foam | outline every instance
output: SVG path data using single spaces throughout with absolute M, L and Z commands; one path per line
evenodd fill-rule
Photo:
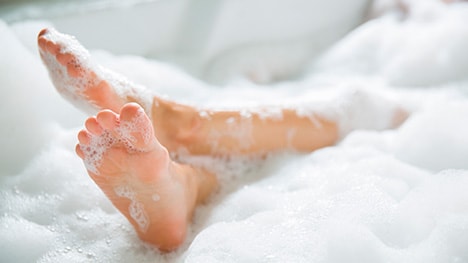
M 86 87 L 98 85 L 100 79 L 93 79 L 73 78 L 68 75 L 67 68 L 62 65 L 56 60 L 55 56 L 46 51 L 39 50 L 44 61 L 48 66 L 49 74 L 53 82 L 59 93 L 73 103 L 79 108 L 89 112 L 93 112 L 97 109 L 97 105 L 93 105 L 94 107 L 90 108 L 89 103 L 84 102 Z M 79 65 L 80 74 L 87 75 L 92 71 L 100 69 L 90 61 L 90 55 L 88 51 L 82 47 L 74 37 L 67 35 L 58 33 L 55 29 L 48 29 L 48 31 L 44 36 L 49 40 L 61 46 L 59 52 L 64 54 L 67 53 L 73 53 L 75 56 L 75 60 L 71 61 L 77 68 Z
M 255 110 L 266 104 L 286 106 L 302 105 L 297 112 L 322 114 L 334 102 L 353 97 L 342 90 L 361 89 L 370 94 L 370 103 L 377 97 L 383 98 L 375 105 L 350 104 L 355 118 L 349 127 L 366 124 L 368 115 L 385 125 L 395 101 L 413 112 L 405 124 L 395 130 L 381 130 L 352 129 L 338 145 L 318 150 L 310 154 L 279 154 L 262 160 L 236 159 L 225 160 L 202 158 L 193 161 L 215 170 L 220 177 L 221 189 L 208 203 L 197 210 L 187 241 L 179 251 L 165 255 L 141 242 L 130 223 L 115 209 L 110 201 L 87 175 L 81 161 L 73 152 L 77 134 L 85 118 L 56 96 L 37 55 L 23 46 L 9 26 L 1 24 L 2 38 L 0 81 L 4 100 L 2 104 L 2 174 L 0 178 L 0 259 L 10 262 L 272 262 L 468 262 L 466 246 L 468 242 L 468 188 L 466 159 L 468 155 L 467 84 L 460 72 L 467 71 L 464 57 L 467 4 L 462 2 L 448 7 L 432 0 L 416 1 L 420 9 L 409 13 L 404 21 L 393 17 L 381 17 L 365 23 L 335 45 L 307 72 L 304 80 L 268 86 L 260 86 L 238 81 L 218 89 L 192 80 L 176 69 L 139 57 L 120 57 L 94 52 L 99 62 L 162 94 L 200 106 L 219 109 L 250 107 Z M 132 207 L 136 226 L 145 224 L 139 204 Z M 124 198 L 133 198 L 134 194 L 131 188 L 119 191 Z M 446 60 L 435 59 L 442 49 L 448 56 Z M 34 41 L 37 30 L 21 39 Z M 375 112 L 366 112 L 366 107 L 379 107 Z M 12 133 L 5 133 L 8 127 L 19 127 Z M 25 27 L 16 26 L 16 31 L 29 32 Z M 54 130 L 44 129 L 49 124 L 58 125 Z M 420 32 L 421 39 L 414 38 Z
M 117 196 L 126 198 L 130 200 L 131 202 L 129 206 L 129 213 L 132 219 L 136 222 L 139 227 L 140 231 L 145 232 L 148 230 L 150 224 L 148 216 L 145 211 L 143 204 L 136 199 L 136 195 L 134 191 L 127 186 L 117 186 L 114 190 Z
M 333 98 L 305 105 L 296 111 L 301 116 L 305 116 L 309 118 L 318 125 L 316 118 L 318 116 L 331 120 L 338 124 L 339 133 L 341 138 L 347 135 L 354 130 L 370 129 L 377 130 L 382 130 L 391 128 L 396 126 L 395 118 L 400 111 L 405 112 L 409 111 L 404 106 L 385 95 L 383 91 L 375 92 L 369 87 L 356 87 L 347 85 L 339 92 Z
M 101 165 L 103 156 L 106 152 L 106 151 L 119 141 L 114 138 L 109 131 L 104 131 L 101 135 L 97 136 L 90 133 L 90 141 L 88 145 L 80 144 L 80 148 L 84 154 L 84 163 L 87 170 L 97 175 L 101 175 L 98 169 Z
M 161 198 L 158 194 L 153 194 L 152 196 L 152 200 L 155 202 L 159 201 Z
M 121 120 L 119 126 L 116 131 L 119 135 L 124 143 L 129 147 L 134 148 L 133 146 L 137 141 L 137 139 L 142 139 L 144 144 L 145 145 L 149 145 L 153 137 L 153 130 L 151 124 L 150 126 L 150 121 L 146 115 L 145 111 L 140 107 L 137 112 L 130 121 L 125 121 Z M 134 138 L 135 134 L 136 135 L 142 138 Z
M 218 131 L 213 130 L 208 133 L 207 139 L 213 148 L 218 150 L 222 152 L 228 150 L 221 148 L 219 143 L 221 140 L 225 141 L 232 140 L 235 144 L 239 145 L 240 149 L 246 149 L 251 146 L 252 142 L 252 130 L 253 132 L 252 123 L 252 117 L 247 117 L 241 116 L 241 118 L 237 119 L 233 117 L 226 119 L 225 124 L 225 130 L 222 134 Z
M 112 131 L 106 130 L 101 135 L 95 135 L 88 132 L 90 141 L 88 144 L 80 144 L 80 148 L 84 155 L 84 162 L 87 169 L 96 175 L 100 175 L 99 168 L 102 163 L 104 154 L 115 145 L 119 144 L 123 144 L 129 153 L 144 151 L 146 149 L 139 148 L 140 143 L 137 141 L 143 139 L 144 145 L 151 145 L 150 143 L 153 138 L 153 130 L 143 109 L 139 108 L 137 112 L 131 120 L 119 120 L 119 126 Z
M 138 99 L 147 112 L 151 113 L 151 94 L 149 90 L 141 86 L 132 83 L 124 77 L 111 71 L 104 69 L 92 60 L 88 51 L 77 41 L 75 37 L 57 32 L 55 29 L 51 28 L 43 37 L 57 44 L 61 47 L 59 52 L 63 54 L 70 53 L 74 55 L 75 59 L 70 62 L 74 67 L 79 69 L 82 76 L 93 75 L 92 72 L 98 77 L 93 79 L 85 78 L 76 78 L 69 75 L 66 68 L 57 61 L 54 55 L 39 49 L 44 61 L 48 66 L 49 74 L 53 82 L 59 93 L 81 110 L 91 113 L 94 113 L 102 108 L 93 102 L 89 103 L 85 92 L 89 86 L 96 86 L 103 80 L 107 81 L 114 89 L 118 97 L 125 98 L 129 96 Z

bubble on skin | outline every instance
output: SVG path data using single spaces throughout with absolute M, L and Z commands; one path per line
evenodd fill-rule
M 119 186 L 115 188 L 114 187 L 114 192 L 120 197 L 124 197 L 128 199 L 133 200 L 135 199 L 135 193 L 127 186 Z
M 210 114 L 208 111 L 200 110 L 199 113 L 199 115 L 201 118 L 208 119 L 208 120 L 211 119 Z
M 138 225 L 140 229 L 142 232 L 146 232 L 148 230 L 149 226 L 149 220 L 147 215 L 144 209 L 144 205 L 140 202 L 139 202 L 132 200 L 132 201 L 129 207 L 129 211 L 130 215 L 135 221 Z
M 146 232 L 148 230 L 149 226 L 149 218 L 146 213 L 144 207 L 144 205 L 140 202 L 136 200 L 136 196 L 134 191 L 127 186 L 119 186 L 115 188 L 114 189 L 114 193 L 115 192 L 117 196 L 129 199 L 131 202 L 129 206 L 129 213 L 132 219 L 135 221 L 142 232 Z
M 252 118 L 252 112 L 248 110 L 241 110 L 240 112 L 240 116 L 243 118 L 248 118 L 246 119 Z
M 54 85 L 60 93 L 63 96 L 77 107 L 93 114 L 97 109 L 100 109 L 96 103 L 88 99 L 85 93 L 88 88 L 99 85 L 103 81 L 107 81 L 119 98 L 124 98 L 130 96 L 135 98 L 143 105 L 141 105 L 147 112 L 151 112 L 152 96 L 151 92 L 143 86 L 137 85 L 132 83 L 124 77 L 101 67 L 91 60 L 89 52 L 72 36 L 60 33 L 53 29 L 49 29 L 45 37 L 47 40 L 51 41 L 60 47 L 59 54 L 73 54 L 72 60 L 67 63 L 67 66 L 71 66 L 79 71 L 79 76 L 97 76 L 92 78 L 86 77 L 73 77 L 68 74 L 67 67 L 60 64 L 55 56 L 46 51 L 39 49 L 42 57 L 48 69 Z
M 157 194 L 153 194 L 152 196 L 152 200 L 156 202 L 160 200 L 160 196 Z
M 45 50 L 45 52 L 40 49 L 41 55 L 49 70 L 51 78 L 55 87 L 59 90 L 60 94 L 81 108 L 88 110 L 93 110 L 90 108 L 96 108 L 96 105 L 89 101 L 83 101 L 85 89 L 90 86 L 94 86 L 98 84 L 99 79 L 80 78 L 70 77 L 66 68 L 58 62 L 55 56 Z M 78 68 L 81 72 L 80 75 L 86 75 L 93 71 L 99 73 L 99 67 L 92 64 L 89 60 L 90 55 L 88 51 L 82 47 L 74 37 L 68 35 L 60 34 L 53 29 L 49 29 L 49 31 L 46 35 L 47 39 L 60 46 L 59 53 L 63 54 L 68 53 L 72 53 L 74 56 L 73 60 L 67 64 L 72 63 L 78 65 L 83 65 Z
M 248 149 L 253 143 L 253 126 L 251 118 L 243 118 L 238 120 L 234 117 L 230 117 L 225 121 L 227 128 L 221 132 L 213 129 L 209 132 L 208 136 L 210 145 L 215 149 L 222 151 L 228 151 L 223 149 L 219 141 L 225 138 L 233 139 L 237 142 L 240 149 Z
M 86 169 L 97 175 L 100 175 L 99 167 L 102 163 L 102 159 L 105 152 L 116 144 L 123 143 L 128 151 L 141 151 L 133 146 L 137 139 L 132 134 L 138 133 L 142 136 L 145 146 L 150 143 L 152 136 L 152 127 L 149 125 L 144 112 L 140 107 L 138 112 L 131 121 L 124 121 L 120 122 L 120 126 L 115 130 L 118 134 L 120 138 L 114 138 L 108 130 L 104 131 L 104 133 L 98 136 L 97 135 L 89 134 L 90 138 L 90 143 L 86 145 L 80 144 L 80 148 L 84 155 L 84 162 Z
M 295 128 L 291 128 L 289 129 L 288 130 L 286 135 L 287 145 L 291 147 L 292 147 L 293 143 L 293 140 L 297 132 L 297 129 Z
M 143 139 L 144 144 L 146 145 L 150 143 L 152 136 L 152 126 L 148 125 L 148 121 L 145 113 L 142 108 L 139 108 L 136 115 L 132 119 L 131 121 L 121 121 L 119 128 L 117 128 L 117 131 L 120 135 L 122 139 L 126 144 L 130 145 L 134 144 L 137 140 L 132 134 L 138 133 Z
M 335 95 L 321 102 L 315 102 L 314 105 L 305 105 L 297 109 L 296 112 L 299 116 L 308 117 L 319 129 L 321 125 L 317 118 L 322 118 L 338 124 L 339 134 L 342 138 L 352 131 L 358 129 L 372 129 L 381 130 L 391 128 L 393 124 L 392 120 L 400 105 L 396 102 L 376 92 L 371 92 L 364 88 L 359 88 L 349 87 L 350 90 L 346 90 L 338 95 Z
M 112 137 L 108 131 L 103 132 L 100 136 L 90 135 L 90 142 L 88 145 L 80 144 L 80 148 L 84 155 L 84 163 L 87 170 L 97 175 L 101 175 L 98 169 L 102 162 L 103 154 L 111 147 L 116 143 L 116 140 Z
M 253 112 L 256 113 L 261 120 L 282 120 L 284 116 L 283 115 L 283 109 L 279 107 L 272 107 L 268 108 L 262 108 L 255 111 Z

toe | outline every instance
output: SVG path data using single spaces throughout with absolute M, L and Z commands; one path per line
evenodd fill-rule
M 38 46 L 43 50 L 47 49 L 47 40 L 43 37 L 39 36 L 41 37 L 38 37 Z
M 97 121 L 100 125 L 102 127 L 105 129 L 113 129 L 117 126 L 119 121 L 118 118 L 117 114 L 109 110 L 103 110 L 98 113 L 96 117 Z
M 49 31 L 47 28 L 45 28 L 40 31 L 37 38 L 38 44 L 41 49 L 44 50 L 47 48 L 47 43 L 48 41 L 46 36 Z
M 144 110 L 141 107 L 141 106 L 136 103 L 126 103 L 122 108 L 120 112 L 120 117 L 121 121 L 124 121 L 131 122 L 143 112 L 144 114 Z
M 90 134 L 85 130 L 81 130 L 78 134 L 78 139 L 80 144 L 83 145 L 88 145 L 90 142 Z
M 84 159 L 84 157 L 85 157 L 80 145 L 78 143 L 75 148 L 75 151 L 78 156 L 82 159 Z
M 130 141 L 132 145 L 138 149 L 143 150 L 147 150 L 153 147 L 156 140 L 156 138 L 154 137 L 152 124 L 148 117 L 141 106 L 135 103 L 129 103 L 124 105 L 120 112 L 120 125 L 121 129 L 119 131 L 121 137 Z
M 52 54 L 58 54 L 60 51 L 60 47 L 58 45 L 51 41 L 46 40 L 45 45 L 47 46 L 45 46 L 48 52 Z
M 74 57 L 72 54 L 68 53 L 58 53 L 56 56 L 58 62 L 63 65 L 65 66 L 71 62 L 69 61 L 72 61 Z
M 86 129 L 91 133 L 96 135 L 100 135 L 103 131 L 102 127 L 100 125 L 96 119 L 96 117 L 91 117 L 86 120 L 85 125 Z
M 402 123 L 406 121 L 410 114 L 409 112 L 401 108 L 398 108 L 395 112 L 392 121 L 392 127 L 399 127 Z
M 38 38 L 40 38 L 47 34 L 49 31 L 47 28 L 45 28 L 41 30 L 38 35 Z

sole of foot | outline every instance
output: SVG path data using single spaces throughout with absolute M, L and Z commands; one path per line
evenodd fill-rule
M 160 144 L 154 135 L 151 122 L 141 107 L 134 103 L 124 105 L 119 114 L 106 110 L 99 112 L 96 117 L 89 118 L 85 124 L 85 129 L 79 132 L 78 137 L 79 143 L 76 148 L 76 152 L 83 160 L 90 176 L 107 196 L 118 210 L 131 222 L 141 239 L 154 245 L 165 252 L 175 249 L 183 243 L 189 222 L 200 195 L 200 184 L 207 175 L 190 166 L 179 164 L 170 160 L 167 150 Z M 214 179 L 210 177 L 212 186 L 209 192 L 215 187 Z

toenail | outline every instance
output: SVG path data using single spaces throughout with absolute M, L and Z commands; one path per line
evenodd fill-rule
M 47 32 L 48 34 L 48 30 L 49 29 L 45 28 L 43 29 L 39 32 L 38 37 L 40 37 L 46 34 Z

